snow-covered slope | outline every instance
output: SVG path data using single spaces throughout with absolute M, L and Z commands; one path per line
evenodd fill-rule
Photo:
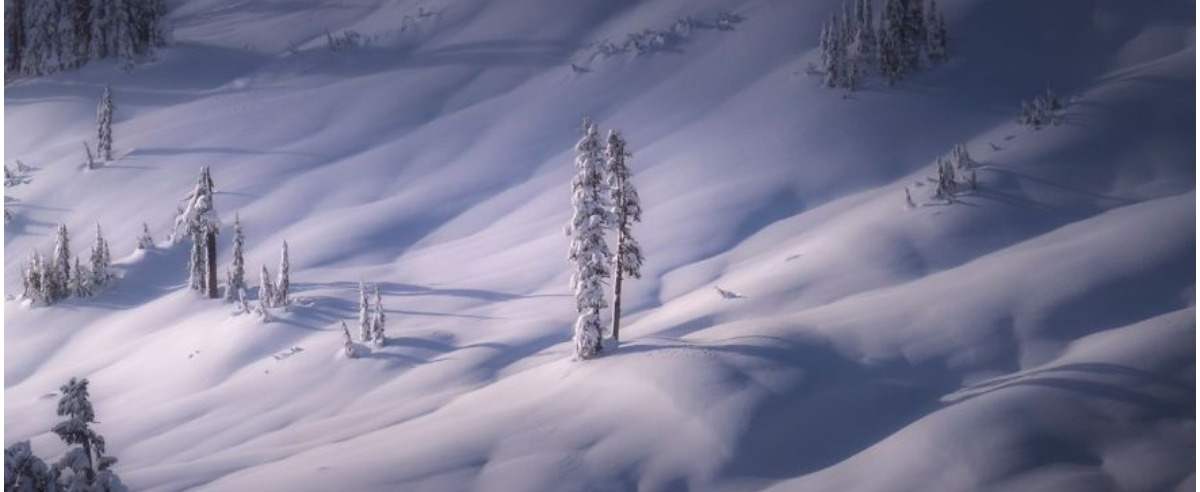
M 89 377 L 100 424 L 123 480 L 135 490 L 621 490 L 749 489 L 808 490 L 1182 490 L 1194 488 L 1195 416 L 1195 18 L 1191 2 L 942 0 L 952 39 L 952 61 L 889 88 L 874 85 L 845 99 L 806 74 L 821 24 L 840 1 L 599 0 L 256 2 L 197 0 L 174 4 L 175 43 L 153 63 L 125 72 L 108 63 L 5 87 L 5 159 L 35 166 L 30 183 L 5 190 L 15 218 L 5 226 L 5 294 L 16 293 L 22 261 L 35 249 L 49 254 L 56 222 L 70 227 L 76 252 L 86 249 L 97 221 L 111 241 L 122 280 L 101 295 L 48 308 L 5 302 L 5 444 L 29 438 L 41 456 L 64 450 L 53 434 L 55 390 L 72 375 Z M 647 255 L 643 278 L 625 283 L 623 346 L 594 361 L 572 363 L 566 253 L 571 149 L 584 115 L 627 135 L 646 216 L 635 230 Z M 267 325 L 187 291 L 184 245 L 131 254 L 143 220 L 161 242 L 177 207 L 204 165 L 211 166 L 223 220 L 239 215 L 246 230 L 248 270 L 276 269 L 281 241 L 289 241 L 296 305 Z M 980 161 L 980 189 L 954 204 L 905 208 L 904 187 L 924 203 L 933 160 L 960 142 Z M 595 57 L 593 44 L 650 28 L 666 29 L 682 16 L 711 21 L 722 10 L 742 16 L 731 30 L 699 29 L 666 50 L 640 56 Z M 379 283 L 389 318 L 390 344 L 354 361 L 343 357 L 340 321 L 356 317 L 358 282 Z M 83 173 L 81 142 L 93 136 L 95 103 L 107 83 L 117 103 L 114 164 Z M 1071 98 L 1066 124 L 1035 131 L 1013 124 L 1020 101 L 1048 87 Z M 324 33 L 362 32 L 369 45 L 331 53 Z M 232 234 L 220 237 L 224 265 Z

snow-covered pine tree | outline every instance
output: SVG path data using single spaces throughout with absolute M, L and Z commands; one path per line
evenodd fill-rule
M 341 325 L 343 329 L 344 339 L 344 349 L 345 353 L 348 358 L 355 358 L 356 356 L 354 348 L 354 344 L 351 336 L 345 321 L 341 321 Z
M 274 307 L 274 300 L 277 298 L 275 292 L 275 287 L 271 280 L 270 274 L 266 266 L 262 265 L 260 273 L 260 283 L 258 295 L 259 303 L 262 309 Z
M 57 301 L 57 295 L 55 275 L 54 269 L 51 261 L 47 261 L 44 257 L 38 256 L 38 266 L 36 270 L 39 276 L 38 283 L 40 300 L 46 305 L 50 305 Z
M 90 273 L 85 271 L 82 267 L 78 255 L 74 260 L 74 269 L 71 277 L 70 290 L 72 295 L 82 298 L 90 295 Z
M 86 378 L 79 380 L 72 377 L 67 384 L 63 385 L 60 389 L 61 396 L 57 408 L 57 415 L 67 419 L 55 425 L 52 429 L 67 445 L 80 445 L 87 460 L 87 483 L 94 481 L 98 459 L 104 456 L 105 450 L 105 439 L 90 428 L 90 424 L 96 422 L 93 408 L 89 400 L 88 382 Z
M 245 273 L 244 250 L 244 236 L 240 221 L 240 216 L 236 213 L 233 228 L 233 246 L 231 267 L 227 271 L 229 275 L 227 282 L 227 290 L 234 294 L 241 290 L 246 288 Z
M 154 249 L 155 245 L 147 224 L 144 221 L 143 226 L 143 230 L 137 241 L 137 249 L 145 250 Z
M 935 190 L 935 197 L 948 200 L 953 200 L 954 193 L 957 191 L 957 182 L 954 167 L 950 161 L 939 157 L 937 161 L 938 174 L 937 179 L 937 186 Z
M 92 279 L 91 284 L 95 289 L 106 285 L 109 279 L 109 274 L 108 270 L 111 258 L 108 253 L 107 241 L 103 238 L 101 227 L 97 223 L 96 230 L 96 238 L 90 253 Z
M 100 157 L 104 162 L 108 162 L 112 160 L 112 144 L 113 140 L 112 127 L 113 115 L 115 108 L 110 87 L 106 85 L 97 108 L 97 122 L 98 152 Z
M 172 243 L 177 243 L 184 233 L 192 238 L 192 252 L 189 264 L 189 286 L 204 293 L 208 298 L 218 298 L 216 261 L 216 237 L 219 232 L 220 221 L 214 207 L 214 197 L 215 191 L 209 168 L 205 165 L 201 170 L 199 179 L 193 190 L 186 198 L 175 220 L 174 228 L 171 237 Z
M 25 290 L 23 297 L 34 302 L 40 302 L 47 303 L 44 296 L 45 291 L 42 285 L 43 278 L 45 277 L 43 270 L 45 265 L 39 252 L 35 250 L 29 259 L 28 264 L 24 273 L 24 284 Z
M 54 295 L 56 300 L 68 297 L 71 290 L 69 284 L 71 277 L 71 253 L 69 243 L 69 236 L 67 228 L 64 224 L 59 224 L 57 228 L 52 265 L 54 272 L 53 278 L 55 284 L 53 288 Z
M 830 28 L 829 53 L 829 65 L 825 75 L 825 83 L 826 87 L 840 87 L 844 85 L 846 77 L 846 47 L 843 42 L 844 38 L 842 30 L 845 25 L 840 16 L 834 15 L 829 22 Z
M 381 292 L 377 283 L 374 287 L 374 294 L 375 302 L 372 315 L 371 324 L 371 340 L 377 347 L 381 347 L 385 345 L 386 341 L 385 331 L 386 321 L 386 316 L 382 304 Z
M 20 492 L 39 492 L 61 490 L 57 487 L 56 478 L 52 476 L 50 467 L 40 458 L 33 454 L 30 441 L 18 441 L 4 450 L 4 490 Z
M 371 324 L 371 315 L 369 299 L 365 282 L 360 281 L 360 301 L 359 310 L 360 338 L 363 343 L 371 341 L 373 334 Z
M 285 240 L 282 245 L 281 256 L 277 282 L 275 288 L 276 297 L 275 306 L 283 307 L 288 305 L 290 302 L 288 295 L 290 284 L 289 278 L 290 266 L 288 255 L 288 246 Z
M 857 22 L 856 42 L 859 45 L 856 50 L 865 73 L 875 61 L 877 48 L 876 29 L 872 9 L 872 0 L 857 0 L 856 14 Z
M 978 164 L 970 155 L 965 144 L 959 144 L 955 145 L 952 149 L 950 158 L 956 169 L 963 170 L 967 170 L 978 166 Z
M 944 17 L 937 5 L 936 0 L 930 0 L 930 4 L 927 13 L 926 25 L 927 35 L 927 57 L 932 64 L 939 64 L 944 62 L 948 59 L 947 44 L 948 40 Z
M 575 355 L 577 359 L 592 358 L 601 348 L 602 329 L 601 312 L 607 305 L 604 296 L 603 281 L 610 276 L 609 266 L 611 255 L 604 237 L 605 229 L 610 222 L 603 166 L 603 158 L 596 125 L 586 119 L 583 126 L 584 134 L 575 147 L 577 155 L 575 160 L 576 174 L 572 183 L 572 204 L 575 212 L 565 231 L 572 236 L 568 257 L 574 268 L 569 284 L 574 292 L 578 316 L 574 329 Z
M 226 267 L 225 274 L 225 281 L 224 283 L 225 287 L 223 291 L 224 300 L 227 302 L 232 302 L 237 300 L 237 290 L 233 284 L 232 274 L 230 269 Z
M 906 0 L 903 18 L 904 32 L 902 48 L 903 60 L 907 72 L 916 71 L 920 66 L 922 56 L 927 48 L 927 40 L 926 17 L 924 11 L 924 0 Z
M 830 26 L 828 22 L 823 23 L 819 35 L 818 53 L 820 57 L 819 62 L 819 71 L 823 74 L 828 74 L 831 65 L 830 34 Z M 824 77 L 822 83 L 825 84 Z
M 251 309 L 246 298 L 246 288 L 238 288 L 237 291 L 237 300 L 239 305 L 239 309 L 238 314 L 247 314 L 251 312 Z
M 614 274 L 611 334 L 614 341 L 619 341 L 619 335 L 621 311 L 621 294 L 623 277 L 640 278 L 640 269 L 644 259 L 640 246 L 632 233 L 633 224 L 641 221 L 642 210 L 638 193 L 631 180 L 631 174 L 627 160 L 633 156 L 626 148 L 626 142 L 617 130 L 610 130 L 604 154 L 606 166 L 610 202 L 612 206 L 611 215 L 614 219 L 614 227 L 617 232 L 617 250 L 614 256 Z
M 900 0 L 884 0 L 882 19 L 878 30 L 878 48 L 879 70 L 888 85 L 892 85 L 903 78 L 905 71 L 903 45 L 905 41 L 904 14 L 904 8 Z

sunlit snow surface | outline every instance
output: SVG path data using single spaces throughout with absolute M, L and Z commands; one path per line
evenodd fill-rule
M 1195 481 L 1195 188 L 1194 5 L 1186 1 L 941 1 L 951 36 L 951 61 L 887 89 L 876 82 L 846 99 L 807 74 L 821 25 L 841 4 L 834 1 L 599 0 L 256 2 L 197 0 L 172 4 L 176 42 L 153 63 L 126 72 L 109 63 L 6 86 L 5 162 L 34 165 L 28 184 L 6 189 L 5 294 L 18 294 L 21 263 L 35 249 L 50 254 L 55 223 L 70 227 L 73 251 L 86 254 L 96 221 L 107 232 L 122 280 L 98 296 L 44 308 L 5 302 L 5 445 L 31 438 L 35 452 L 51 459 L 66 449 L 52 433 L 56 389 L 72 375 L 90 378 L 99 425 L 123 479 L 133 490 L 748 490 L 1191 490 Z M 625 282 L 623 345 L 588 363 L 571 362 L 567 246 L 572 148 L 584 115 L 627 136 L 646 215 L 635 231 L 647 255 L 643 278 Z M 186 290 L 186 245 L 131 254 L 144 220 L 160 243 L 203 164 L 212 167 L 218 211 L 227 224 L 239 213 L 246 232 L 249 276 L 277 267 L 280 242 L 289 241 L 294 305 L 267 325 Z M 356 324 L 359 281 L 379 284 L 387 311 L 389 344 L 354 361 L 344 358 L 340 321 Z M 724 10 L 743 18 L 729 30 L 700 29 L 654 53 L 594 56 L 596 44 L 648 29 L 669 29 L 679 18 L 713 19 Z M 980 161 L 980 189 L 947 206 L 928 200 L 932 162 L 960 142 Z M 82 142 L 94 136 L 95 104 L 106 83 L 114 87 L 116 163 L 84 173 Z M 1035 131 L 1014 124 L 1020 103 L 1049 87 L 1070 100 L 1065 125 Z M 325 33 L 361 32 L 367 46 L 330 52 Z M 226 265 L 233 234 L 227 227 L 219 238 Z M 905 208 L 906 185 L 920 206 Z

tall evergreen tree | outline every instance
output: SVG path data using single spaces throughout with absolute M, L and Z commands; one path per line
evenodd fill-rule
M 105 285 L 109 280 L 109 269 L 111 258 L 108 252 L 108 248 L 107 241 L 103 238 L 101 227 L 97 223 L 96 230 L 96 237 L 91 250 L 91 271 L 92 277 L 91 286 L 98 287 Z
M 372 335 L 371 340 L 376 346 L 381 347 L 385 345 L 386 341 L 385 331 L 386 317 L 382 304 L 381 292 L 377 283 L 374 287 L 374 298 L 375 303 L 373 309 L 371 324 Z
M 370 304 L 368 296 L 366 284 L 360 280 L 360 300 L 359 311 L 360 337 L 361 341 L 365 343 L 371 341 L 373 336 Z
M 344 349 L 345 355 L 349 358 L 356 358 L 353 341 L 345 321 L 341 321 L 341 325 L 343 329 L 344 341 Z
M 147 223 L 143 222 L 143 230 L 137 241 L 137 249 L 147 250 L 155 248 L 155 245 Z
M 905 34 L 904 19 L 904 7 L 900 0 L 884 0 L 884 7 L 883 16 L 878 35 L 879 48 L 878 55 L 880 72 L 889 86 L 903 78 L 906 69 L 904 55 Z
M 56 300 L 67 297 L 70 293 L 70 289 L 69 284 L 71 276 L 71 252 L 69 244 L 69 235 L 65 224 L 59 224 L 56 234 L 56 239 L 52 266 L 54 270 L 54 295 Z
M 239 291 L 246 288 L 244 260 L 244 237 L 239 215 L 235 214 L 235 219 L 233 227 L 233 246 L 231 267 L 227 270 L 226 293 L 226 298 L 232 300 L 236 299 Z
M 271 279 L 270 273 L 265 265 L 262 265 L 260 273 L 260 286 L 258 295 L 260 304 L 263 308 L 267 308 L 274 307 L 274 300 L 277 298 L 275 292 L 275 287 Z
M 926 33 L 926 47 L 927 57 L 931 64 L 936 64 L 944 62 L 947 58 L 946 45 L 946 34 L 944 20 L 936 0 L 930 0 L 930 4 L 926 12 L 926 19 L 925 23 Z
M 627 161 L 632 155 L 626 148 L 626 143 L 618 131 L 612 130 L 609 134 L 604 156 L 605 156 L 612 214 L 617 235 L 617 249 L 614 259 L 613 277 L 612 336 L 615 341 L 619 341 L 622 281 L 624 277 L 640 278 L 640 269 L 644 259 L 639 244 L 632 234 L 632 224 L 641 221 L 642 210 L 638 193 L 630 178 L 631 174 Z
M 870 67 L 875 61 L 877 46 L 876 32 L 872 15 L 871 0 L 857 0 L 856 15 L 857 19 L 853 53 L 852 55 L 861 71 L 865 75 Z
M 192 238 L 191 260 L 189 262 L 189 286 L 204 293 L 209 298 L 218 298 L 216 240 L 220 222 L 214 207 L 214 197 L 215 191 L 209 168 L 205 165 L 201 170 L 199 179 L 193 190 L 186 198 L 176 218 L 171 242 L 176 242 L 184 233 Z
M 82 268 L 78 255 L 74 260 L 74 268 L 71 278 L 70 289 L 71 293 L 77 297 L 86 297 L 90 295 L 90 275 Z
M 610 276 L 609 266 L 611 255 L 604 237 L 604 231 L 610 221 L 606 194 L 602 154 L 596 125 L 589 121 L 584 121 L 584 134 L 575 147 L 577 155 L 575 160 L 576 174 L 572 183 L 572 200 L 574 214 L 565 231 L 572 237 L 568 258 L 575 268 L 569 284 L 574 292 L 578 316 L 574 330 L 575 354 L 578 359 L 592 358 L 601 348 L 602 329 L 601 312 L 607 305 L 604 296 L 603 281 Z
M 906 70 L 910 72 L 920 68 L 921 58 L 925 51 L 927 43 L 926 17 L 924 11 L 924 0 L 906 0 L 903 18 L 903 41 L 902 46 L 903 60 Z
M 113 140 L 112 129 L 113 114 L 115 110 L 110 87 L 106 86 L 103 93 L 97 108 L 97 130 L 98 146 L 97 150 L 101 159 L 106 162 L 112 161 L 112 144 Z
M 289 278 L 290 266 L 288 255 L 288 246 L 285 240 L 282 246 L 280 263 L 278 275 L 278 279 L 276 283 L 276 306 L 286 306 L 290 303 L 288 295 L 290 284 Z
M 94 431 L 89 425 L 96 422 L 93 408 L 89 399 L 88 382 L 86 378 L 79 380 L 72 378 L 60 388 L 61 395 L 57 408 L 57 415 L 67 418 L 53 427 L 52 431 L 56 434 L 68 445 L 81 445 L 87 461 L 87 483 L 93 482 L 98 460 L 103 457 L 105 452 L 105 439 Z

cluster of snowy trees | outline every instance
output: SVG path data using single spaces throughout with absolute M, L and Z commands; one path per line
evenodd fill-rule
M 592 358 L 601 350 L 603 333 L 601 313 L 608 306 L 603 288 L 605 279 L 613 278 L 614 303 L 611 318 L 613 339 L 619 341 L 621 284 L 624 277 L 638 278 L 643 260 L 641 249 L 631 232 L 632 224 L 641 220 L 641 208 L 638 194 L 630 179 L 628 160 L 631 156 L 620 133 L 614 129 L 609 131 L 606 144 L 602 147 L 597 126 L 589 120 L 584 120 L 583 135 L 576 145 L 575 174 L 572 183 L 572 202 L 574 213 L 565 230 L 572 239 L 567 257 L 574 269 L 570 281 L 578 314 L 574 329 L 575 354 L 578 359 Z M 606 237 L 610 230 L 616 232 L 616 255 L 610 250 Z
M 128 490 L 111 468 L 118 460 L 106 454 L 105 439 L 89 425 L 96 422 L 94 409 L 89 399 L 88 379 L 72 379 L 60 388 L 61 396 L 57 406 L 57 414 L 65 419 L 51 429 L 63 442 L 72 447 L 54 464 L 49 466 L 33 452 L 29 441 L 20 441 L 5 449 L 4 482 L 6 491 L 35 492 L 120 492 Z
M 605 58 L 627 53 L 643 55 L 676 49 L 697 30 L 711 30 L 728 31 L 733 30 L 735 25 L 743 21 L 744 17 L 729 11 L 722 11 L 709 19 L 690 16 L 679 17 L 669 29 L 648 29 L 627 34 L 623 42 L 617 43 L 607 40 L 596 43 L 589 61 L 598 55 Z
M 935 160 L 936 177 L 930 178 L 934 186 L 930 198 L 946 202 L 952 202 L 956 194 L 966 190 L 977 190 L 977 182 L 976 169 L 980 164 L 972 158 L 964 144 L 958 144 L 951 151 L 949 156 L 939 157 Z M 917 203 L 913 199 L 910 189 L 906 186 L 905 190 L 907 206 L 911 208 L 916 207 Z
M 164 21 L 166 5 L 164 0 L 5 0 L 5 71 L 8 76 L 37 76 L 77 68 L 92 60 L 115 58 L 128 65 L 148 55 L 167 42 L 168 30 Z
M 113 277 L 109 270 L 111 259 L 108 243 L 104 238 L 99 223 L 96 227 L 96 237 L 91 249 L 90 260 L 90 268 L 82 265 L 78 256 L 72 257 L 68 229 L 61 223 L 57 229 L 53 256 L 47 259 L 35 250 L 22 272 L 22 298 L 48 306 L 69 297 L 87 297 L 109 283 Z
M 359 340 L 364 344 L 370 343 L 377 347 L 383 347 L 386 343 L 386 315 L 384 311 L 380 289 L 378 285 L 372 285 L 369 289 L 367 284 L 360 281 L 359 286 Z M 342 322 L 345 352 L 347 356 L 353 358 L 358 355 L 355 351 L 353 338 L 346 324 Z M 371 300 L 372 296 L 374 300 L 373 306 Z
M 277 277 L 273 281 L 269 270 L 265 264 L 261 266 L 258 296 L 258 304 L 255 311 L 263 321 L 270 321 L 270 309 L 288 306 L 292 302 L 289 296 L 290 282 L 290 266 L 287 241 L 282 244 L 280 263 Z M 243 284 L 239 288 L 236 284 L 238 275 L 244 276 L 244 270 L 239 274 L 236 270 L 242 270 L 241 248 L 244 241 L 240 237 L 240 223 L 237 228 L 235 240 L 234 266 L 229 274 L 231 283 L 227 284 L 227 292 L 234 289 L 239 291 L 239 301 L 243 311 L 248 309 L 244 296 L 244 278 L 240 280 Z
M 1021 110 L 1017 120 L 1019 124 L 1032 127 L 1036 130 L 1048 125 L 1058 125 L 1062 123 L 1063 119 L 1062 113 L 1064 106 L 1061 101 L 1053 91 L 1047 89 L 1045 93 L 1037 95 L 1032 101 L 1022 101 Z
M 873 0 L 853 0 L 853 11 L 849 4 L 843 4 L 842 13 L 833 15 L 823 26 L 819 39 L 820 67 L 824 86 L 843 88 L 853 91 L 860 87 L 868 76 L 876 72 L 890 85 L 925 66 L 940 64 L 948 58 L 947 44 L 948 38 L 943 15 L 934 0 L 926 7 L 925 0 L 884 0 L 883 10 L 877 23 L 872 10 Z

